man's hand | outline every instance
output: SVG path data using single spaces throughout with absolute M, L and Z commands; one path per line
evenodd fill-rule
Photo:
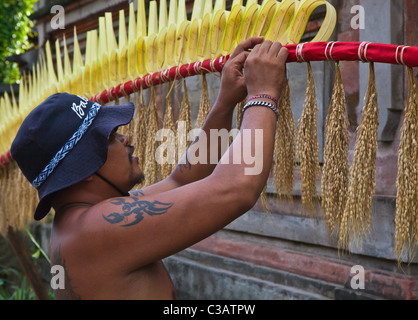
M 244 68 L 245 80 L 247 87 L 248 95 L 251 96 L 259 94 L 267 94 L 279 100 L 281 93 L 286 70 L 285 64 L 288 56 L 288 50 L 285 48 L 278 42 L 265 41 L 261 44 L 256 45 L 245 61 Z
M 250 38 L 240 43 L 233 52 L 223 68 L 220 89 L 218 97 L 219 101 L 222 101 L 224 105 L 230 106 L 232 111 L 236 104 L 245 99 L 247 95 L 247 90 L 242 70 L 246 61 L 248 55 L 250 54 L 249 49 L 251 49 L 262 42 L 263 38 L 261 37 L 253 37 L 255 38 Z

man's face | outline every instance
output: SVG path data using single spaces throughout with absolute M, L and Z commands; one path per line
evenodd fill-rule
M 134 155 L 134 147 L 128 144 L 128 138 L 124 135 L 117 133 L 115 129 L 110 136 L 109 141 L 107 161 L 100 170 L 103 175 L 108 178 L 117 185 L 129 190 L 134 186 L 144 180 L 143 172 L 139 166 L 138 157 Z

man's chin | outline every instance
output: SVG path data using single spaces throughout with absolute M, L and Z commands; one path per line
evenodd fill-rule
M 131 175 L 130 180 L 131 184 L 131 188 L 132 188 L 141 184 L 144 182 L 145 178 L 144 174 L 142 172 L 139 174 Z
M 145 178 L 145 175 L 142 173 L 138 176 L 136 184 L 142 184 L 140 183 L 144 182 Z

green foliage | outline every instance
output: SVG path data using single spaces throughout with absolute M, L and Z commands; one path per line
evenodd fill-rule
M 13 268 L 5 268 L 0 264 L 0 300 L 37 300 L 36 296 L 26 277 L 19 271 Z M 48 293 L 50 299 L 54 301 L 54 293 L 51 288 Z
M 13 267 L 7 266 L 0 264 L 0 300 L 38 300 L 34 292 L 27 279 L 21 271 L 16 269 Z M 42 249 L 39 244 L 34 238 L 27 228 L 26 232 L 34 245 L 32 249 L 36 250 L 32 256 L 36 260 L 40 258 L 41 255 L 50 263 L 49 259 L 45 252 Z M 51 300 L 55 299 L 52 289 L 48 290 L 48 294 Z
M 32 8 L 36 0 L 1 0 L 0 3 L 0 83 L 15 83 L 19 78 L 19 72 L 17 64 L 6 61 L 6 58 L 13 55 L 21 54 L 31 48 L 30 38 L 34 37 L 31 29 L 32 23 L 29 18 L 29 16 L 32 12 Z
M 35 245 L 36 249 L 35 253 L 31 254 L 34 259 L 38 259 L 40 257 L 41 253 L 42 255 L 50 265 L 51 263 L 51 262 L 49 258 L 42 248 L 41 247 L 37 240 L 34 237 L 30 231 L 28 227 L 25 228 L 26 232 L 29 238 L 32 242 Z
M 1 269 L 0 278 L 0 300 L 36 300 L 36 297 L 31 287 L 28 283 L 25 277 L 22 276 L 16 269 L 10 268 L 4 269 L 0 268 Z M 17 282 L 9 279 L 14 277 L 18 279 Z

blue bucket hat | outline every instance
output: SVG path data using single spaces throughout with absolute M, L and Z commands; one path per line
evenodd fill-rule
M 40 220 L 48 214 L 51 208 L 50 195 L 54 193 L 77 183 L 89 177 L 102 167 L 107 160 L 108 143 L 111 132 L 116 128 L 128 124 L 134 115 L 134 104 L 130 102 L 124 105 L 104 107 L 85 98 L 67 93 L 57 93 L 48 98 L 31 112 L 23 122 L 11 146 L 11 154 L 24 175 L 37 190 L 39 197 L 39 202 L 34 215 L 35 220 Z

